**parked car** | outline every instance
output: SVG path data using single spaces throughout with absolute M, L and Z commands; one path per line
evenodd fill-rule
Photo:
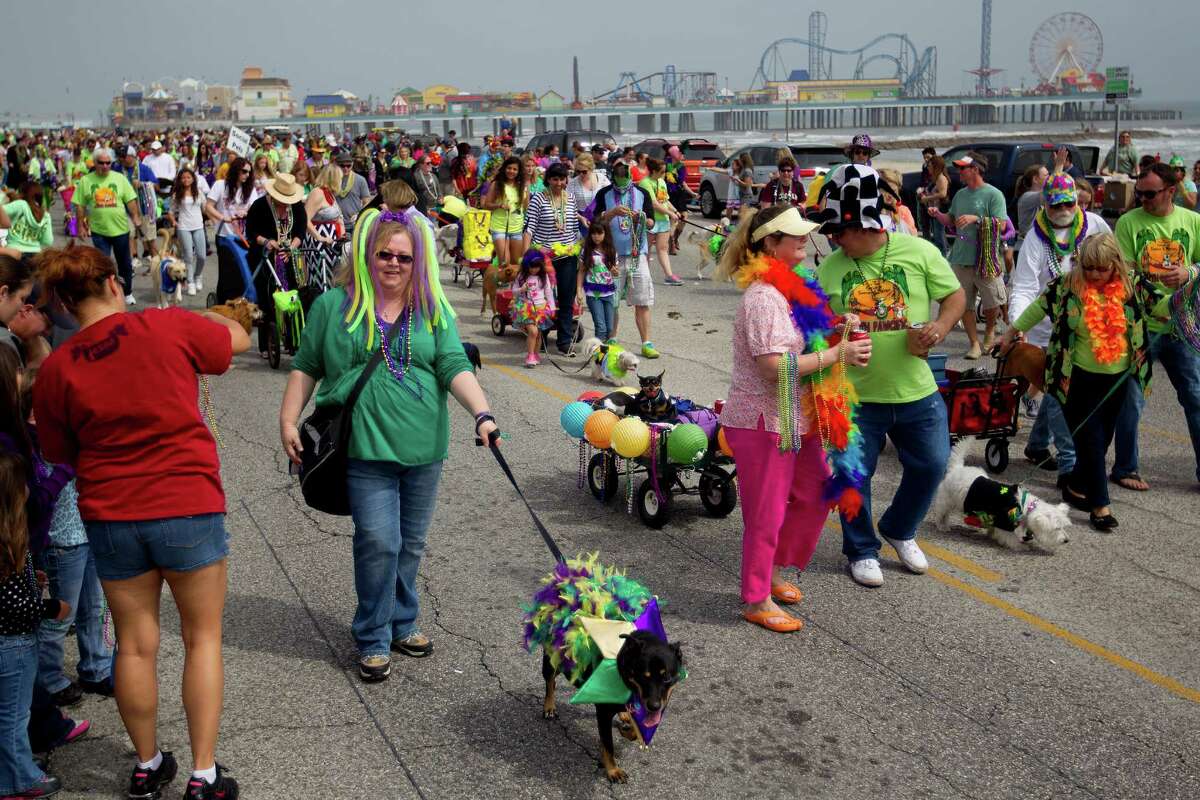
M 778 159 L 781 149 L 788 148 L 797 164 L 797 176 L 807 189 L 812 180 L 847 160 L 842 147 L 834 145 L 783 145 L 779 143 L 764 143 L 743 146 L 734 151 L 715 166 L 703 170 L 699 183 L 700 208 L 703 215 L 711 219 L 719 218 L 724 208 L 730 180 L 730 166 L 743 152 L 749 152 L 754 164 L 754 182 L 766 184 L 777 170 Z
M 725 159 L 725 155 L 717 144 L 706 139 L 694 138 L 679 140 L 653 138 L 644 140 L 635 146 L 635 153 L 645 153 L 656 160 L 665 161 L 667 150 L 673 146 L 679 146 L 687 172 L 687 185 L 698 194 L 703 169 L 716 166 Z
M 984 179 L 1004 194 L 1008 205 L 1008 214 L 1015 224 L 1017 199 L 1013 195 L 1017 181 L 1029 166 L 1040 164 L 1052 170 L 1055 151 L 1061 146 L 1067 148 L 1073 164 L 1081 169 L 1093 186 L 1103 186 L 1102 178 L 1096 174 L 1100 158 L 1099 147 L 1031 142 L 987 142 L 956 145 L 943 153 L 950 183 L 949 192 L 951 198 L 962 187 L 957 168 L 953 166 L 953 161 L 962 157 L 969 151 L 975 151 L 987 158 L 989 166 Z M 916 209 L 916 190 L 920 183 L 920 172 L 910 172 L 903 175 L 902 200 L 911 209 Z
M 541 147 L 543 151 L 551 145 L 557 145 L 560 153 L 571 153 L 574 142 L 580 142 L 586 150 L 597 144 L 605 146 L 615 144 L 615 140 L 607 131 L 599 130 L 581 130 L 571 131 L 560 130 L 533 135 L 524 145 L 521 152 L 532 151 Z

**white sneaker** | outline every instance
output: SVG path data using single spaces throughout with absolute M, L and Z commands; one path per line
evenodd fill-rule
M 142 264 L 142 259 L 139 257 L 132 257 L 132 267 L 136 269 L 141 268 Z
M 195 296 L 197 292 L 197 289 L 194 283 L 188 286 L 187 291 L 187 296 Z
M 197 278 L 195 282 L 195 287 L 197 291 L 203 291 L 203 283 L 201 278 Z
M 125 296 L 125 300 L 128 305 L 135 305 L 137 301 L 135 297 L 131 294 Z
M 924 574 L 928 569 L 929 565 L 926 557 L 914 539 L 902 540 L 894 540 L 885 536 L 881 537 L 896 550 L 902 564 L 911 572 L 918 574 Z
M 883 577 L 878 559 L 868 558 L 850 562 L 850 573 L 853 580 L 861 585 L 872 588 L 882 586 L 883 582 Z

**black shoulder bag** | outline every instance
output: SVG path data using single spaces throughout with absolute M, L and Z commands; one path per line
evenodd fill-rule
M 343 405 L 321 407 L 301 423 L 299 432 L 302 447 L 299 477 L 303 498 L 308 506 L 331 515 L 348 516 L 350 511 L 346 480 L 352 417 L 355 404 L 367 381 L 383 359 L 383 347 L 390 347 L 402 325 L 396 324 L 389 329 L 389 337 L 367 363 Z

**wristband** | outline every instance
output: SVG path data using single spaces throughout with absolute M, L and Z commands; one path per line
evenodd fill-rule
M 496 422 L 495 417 L 488 410 L 475 415 L 476 431 L 478 431 L 479 427 L 486 421 Z

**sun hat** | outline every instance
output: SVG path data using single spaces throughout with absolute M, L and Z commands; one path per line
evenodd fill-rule
M 879 155 L 880 151 L 874 147 L 870 135 L 866 133 L 859 133 L 854 136 L 849 145 L 843 150 L 848 157 L 855 148 L 864 148 L 868 150 L 872 158 Z
M 288 205 L 304 201 L 303 190 L 292 175 L 287 173 L 279 173 L 274 179 L 268 180 L 265 184 L 265 190 L 273 199 Z
M 757 242 L 772 234 L 776 233 L 799 237 L 808 235 L 818 228 L 817 223 L 804 219 L 798 209 L 790 206 L 787 210 L 757 228 L 751 236 L 752 242 Z
M 838 167 L 826 175 L 821 191 L 826 194 L 825 208 L 814 214 L 813 219 L 820 224 L 821 233 L 837 232 L 846 227 L 860 227 L 864 229 L 884 230 L 880 214 L 880 178 L 876 170 L 866 165 L 846 164 Z
M 1046 180 L 1042 192 L 1045 205 L 1049 206 L 1067 204 L 1077 203 L 1077 193 L 1075 181 L 1070 175 L 1062 172 L 1057 172 Z

